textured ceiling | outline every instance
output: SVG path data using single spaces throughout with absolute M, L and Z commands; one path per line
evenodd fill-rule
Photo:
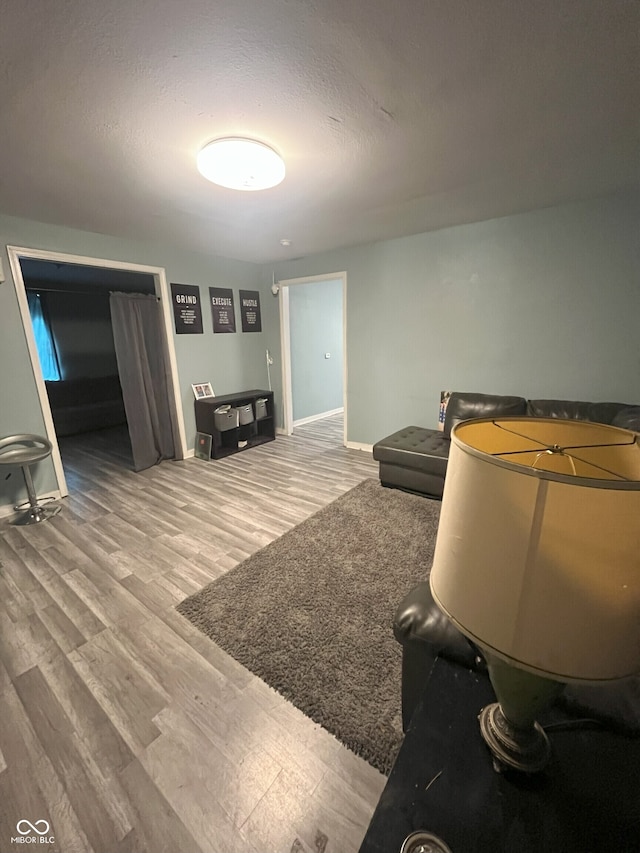
M 640 62 L 640 2 L 630 0 L 300 0 L 3 0 L 0 30 L 0 211 L 102 233 L 167 242 L 209 253 L 266 262 L 513 213 L 614 190 L 639 180 Z M 210 138 L 244 134 L 273 145 L 285 158 L 288 173 L 281 186 L 259 193 L 238 193 L 210 184 L 195 171 L 195 154 Z

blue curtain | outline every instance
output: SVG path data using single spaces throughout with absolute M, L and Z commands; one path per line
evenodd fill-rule
M 42 372 L 44 379 L 58 381 L 62 378 L 57 354 L 51 328 L 44 314 L 41 296 L 34 291 L 27 291 L 27 298 Z

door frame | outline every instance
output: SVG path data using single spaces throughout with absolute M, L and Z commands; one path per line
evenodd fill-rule
M 52 444 L 52 461 L 61 496 L 68 496 L 68 491 L 59 446 L 35 340 L 20 260 L 31 259 L 141 273 L 152 275 L 154 279 L 155 291 L 162 307 L 165 351 L 168 358 L 171 383 L 169 402 L 174 411 L 178 434 L 178 451 L 183 459 L 187 456 L 184 417 L 181 399 L 173 330 L 173 320 L 170 293 L 164 268 L 133 263 L 16 246 L 6 246 L 17 299 L 47 436 Z
M 293 404 L 291 358 L 291 331 L 290 320 L 289 287 L 302 284 L 317 283 L 325 281 L 342 280 L 343 369 L 343 397 L 344 419 L 343 446 L 347 446 L 347 417 L 348 413 L 347 404 L 347 381 L 348 377 L 347 362 L 347 275 L 346 271 L 287 279 L 278 281 L 281 341 L 282 365 L 282 381 L 284 428 L 285 435 L 293 435 Z

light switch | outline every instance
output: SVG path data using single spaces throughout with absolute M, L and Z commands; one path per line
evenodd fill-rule
M 325 359 L 329 359 L 331 356 L 332 355 L 328 352 L 326 352 L 324 356 Z

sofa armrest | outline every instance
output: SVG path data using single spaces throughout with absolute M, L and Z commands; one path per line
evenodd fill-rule
M 640 433 L 640 406 L 628 406 L 619 412 L 612 421 L 612 425 L 615 426 Z
M 506 417 L 526 416 L 527 408 L 527 402 L 525 398 L 516 396 L 494 395 L 466 392 L 453 392 L 450 397 L 447 405 L 444 428 L 444 437 L 450 437 L 452 429 L 459 423 L 466 420 L 477 418 Z
M 393 624 L 394 635 L 403 648 L 402 671 L 402 709 L 403 729 L 406 730 L 425 683 L 437 656 L 444 657 L 467 668 L 482 671 L 486 670 L 486 664 L 480 652 L 453 624 L 437 605 L 432 596 L 429 582 L 425 580 L 412 589 L 401 601 L 396 611 Z

